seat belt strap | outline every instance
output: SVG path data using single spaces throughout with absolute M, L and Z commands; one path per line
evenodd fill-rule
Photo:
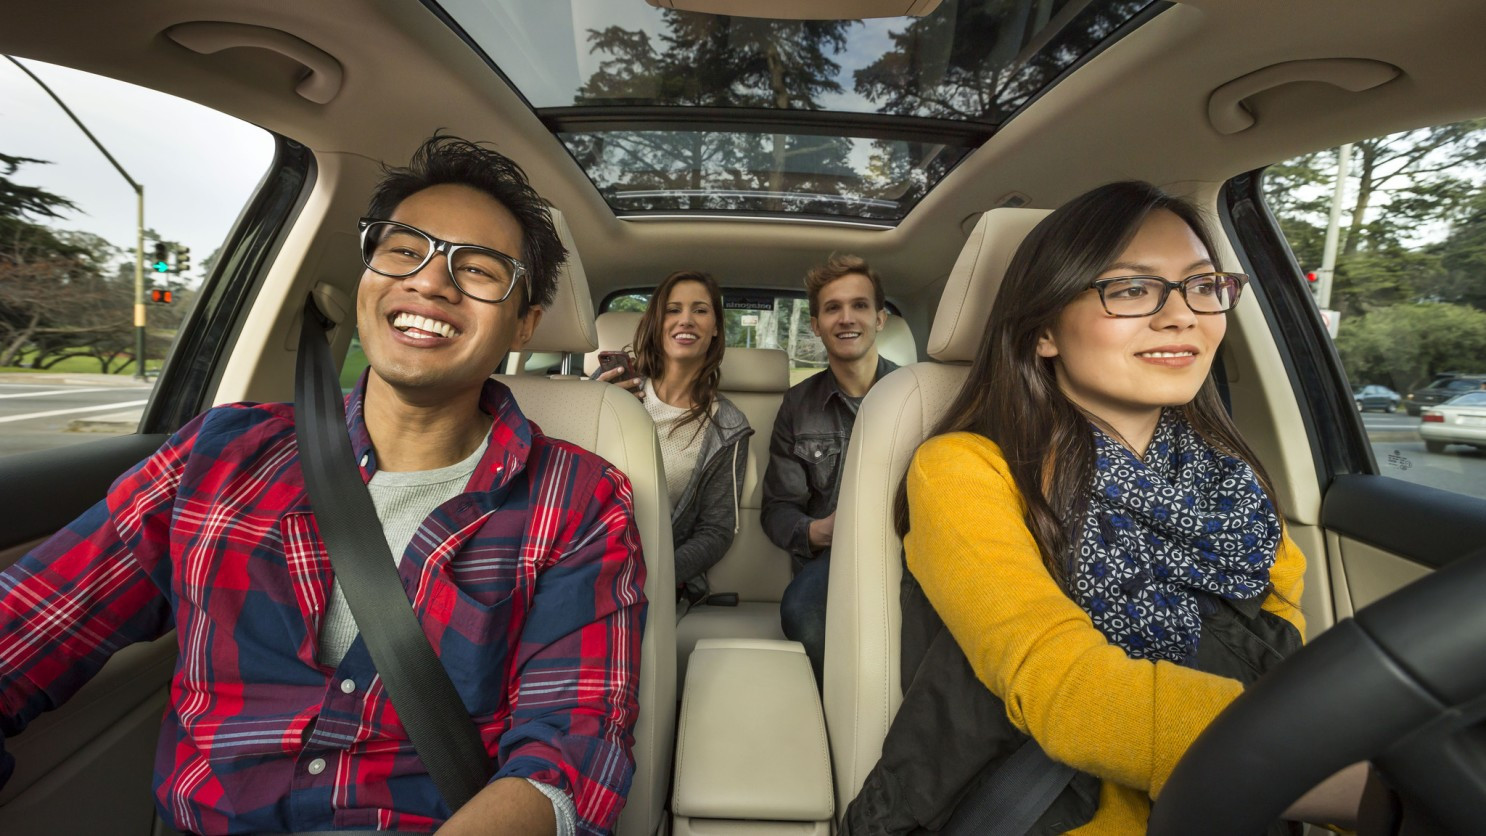
M 446 804 L 455 811 L 481 790 L 492 773 L 491 762 L 469 713 L 418 622 L 388 546 L 368 490 L 356 464 L 345 422 L 344 401 L 326 337 L 325 320 L 311 298 L 305 307 L 296 363 L 295 423 L 301 466 L 317 526 L 352 614 L 403 727 Z
M 1049 757 L 1037 742 L 1029 737 L 988 779 L 974 794 L 964 798 L 941 833 L 947 836 L 1026 836 L 1076 774 L 1076 770 Z

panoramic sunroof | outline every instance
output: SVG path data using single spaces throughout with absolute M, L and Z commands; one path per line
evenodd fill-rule
M 960 160 L 986 140 L 1005 119 L 1089 55 L 1168 3 L 1157 0 L 944 0 L 927 16 L 824 21 L 747 18 L 658 9 L 641 0 L 441 0 L 442 11 L 518 90 L 581 166 L 617 216 L 687 213 L 856 220 L 887 225 L 900 221 Z

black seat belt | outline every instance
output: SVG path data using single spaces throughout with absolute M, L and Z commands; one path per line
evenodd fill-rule
M 1075 769 L 1052 759 L 1035 740 L 1029 737 L 990 776 L 979 788 L 961 801 L 952 817 L 940 833 L 944 836 L 1025 836 L 1077 774 Z
M 296 363 L 296 430 L 301 466 L 317 525 L 355 621 L 402 724 L 447 806 L 456 811 L 484 787 L 492 771 L 491 762 L 467 709 L 417 621 L 370 496 L 355 461 L 346 426 L 343 396 L 326 337 L 326 320 L 310 298 L 305 307 Z

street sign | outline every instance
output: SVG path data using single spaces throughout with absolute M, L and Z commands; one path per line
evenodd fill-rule
M 759 320 L 759 316 L 756 314 L 745 314 L 740 317 L 740 324 L 745 327 L 757 327 Z

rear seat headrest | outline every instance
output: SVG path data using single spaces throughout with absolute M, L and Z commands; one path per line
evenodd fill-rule
M 567 260 L 558 271 L 556 292 L 553 301 L 545 308 L 543 317 L 531 340 L 521 348 L 525 352 L 544 352 L 585 353 L 594 350 L 598 344 L 592 303 L 586 276 L 576 245 L 561 212 L 553 208 L 550 213 L 560 239 L 568 252 Z
M 961 363 L 972 361 L 980 346 L 986 324 L 1009 263 L 1022 241 L 1051 210 L 1016 208 L 997 208 L 984 213 L 970 234 L 951 272 L 932 325 L 927 349 L 930 356 L 942 362 Z
M 629 311 L 611 311 L 599 315 L 596 319 L 597 345 L 596 349 L 584 357 L 584 374 L 591 375 L 598 367 L 598 351 L 606 351 L 631 350 L 635 332 L 643 314 Z
M 721 368 L 720 390 L 727 392 L 783 393 L 790 388 L 790 372 L 787 352 L 780 349 L 730 347 L 725 351 Z
M 877 336 L 876 345 L 880 355 L 899 366 L 909 365 L 918 362 L 917 348 L 910 328 L 902 317 L 890 314 L 886 318 L 886 323 L 883 329 Z

